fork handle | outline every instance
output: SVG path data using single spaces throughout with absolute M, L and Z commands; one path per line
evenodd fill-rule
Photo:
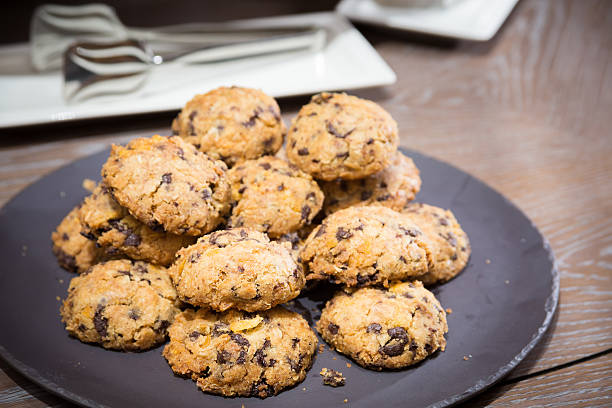
M 325 43 L 325 31 L 322 29 L 310 29 L 300 33 L 282 35 L 248 41 L 240 41 L 228 44 L 208 46 L 195 51 L 191 51 L 173 58 L 165 62 L 173 62 L 191 64 L 215 62 L 267 54 L 306 49 L 315 50 L 322 48 Z M 162 62 L 161 58 L 156 58 L 153 62 L 158 63 Z

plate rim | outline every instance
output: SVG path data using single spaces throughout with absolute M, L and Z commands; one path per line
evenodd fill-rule
M 547 238 L 542 234 L 540 230 L 521 208 L 500 192 L 477 177 L 454 165 L 425 153 L 402 146 L 397 149 L 407 154 L 416 153 L 425 158 L 452 168 L 470 177 L 475 181 L 503 198 L 505 204 L 515 208 L 529 221 L 530 225 L 542 239 L 543 247 L 552 266 L 549 272 L 552 278 L 551 292 L 547 298 L 544 306 L 545 316 L 541 324 L 528 343 L 507 363 L 502 366 L 493 374 L 461 392 L 430 405 L 429 408 L 439 408 L 452 406 L 473 397 L 489 388 L 502 379 L 524 359 L 540 341 L 549 328 L 558 308 L 560 289 L 560 276 L 557 262 L 553 251 Z M 66 389 L 47 379 L 35 369 L 15 358 L 4 346 L 0 344 L 0 358 L 6 362 L 11 368 L 45 390 L 68 401 L 88 408 L 109 408 L 111 407 L 83 397 L 76 393 Z M 93 153 L 69 162 L 42 176 L 26 187 L 21 190 L 0 208 L 0 212 L 25 192 L 47 177 L 77 162 L 89 159 L 109 149 L 105 148 Z

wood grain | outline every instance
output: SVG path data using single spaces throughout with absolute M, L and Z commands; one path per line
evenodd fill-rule
M 514 384 L 498 386 L 494 391 L 482 395 L 465 404 L 464 407 L 480 407 L 484 406 L 493 407 L 546 407 L 550 408 L 561 407 L 610 407 L 612 403 L 612 352 L 597 358 L 540 376 L 524 380 Z
M 398 74 L 398 84 L 384 89 L 361 91 L 356 94 L 373 99 L 388 109 L 400 125 L 401 144 L 448 162 L 472 174 L 499 190 L 526 212 L 551 243 L 561 275 L 561 296 L 558 314 L 545 338 L 505 381 L 518 381 L 499 385 L 475 400 L 470 406 L 515 404 L 519 406 L 610 405 L 612 390 L 609 354 L 566 367 L 569 363 L 612 348 L 612 70 L 612 3 L 603 1 L 521 1 L 500 33 L 490 42 L 482 44 L 429 40 L 359 27 Z M 124 142 L 134 137 L 168 132 L 172 113 L 145 119 L 102 121 L 75 125 L 4 132 L 0 146 L 0 205 L 41 176 L 73 160 L 97 152 L 113 142 Z M 2 363 L 0 375 L 0 404 L 17 407 L 68 406 L 28 382 Z M 290 120 L 305 98 L 281 101 L 285 120 Z

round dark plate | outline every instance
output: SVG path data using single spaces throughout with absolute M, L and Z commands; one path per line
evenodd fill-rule
M 68 336 L 59 318 L 59 298 L 64 298 L 72 275 L 60 268 L 51 252 L 50 234 L 62 219 L 86 194 L 80 185 L 84 177 L 99 179 L 99 171 L 109 152 L 105 151 L 73 163 L 43 178 L 23 191 L 0 210 L 0 252 L 4 265 L 0 274 L 0 355 L 25 376 L 52 392 L 84 406 L 209 407 L 310 407 L 344 407 L 346 397 L 351 406 L 447 406 L 467 398 L 496 382 L 520 362 L 538 341 L 550 323 L 558 298 L 558 276 L 551 251 L 546 241 L 523 213 L 501 195 L 470 175 L 437 160 L 409 151 L 421 171 L 423 187 L 416 200 L 452 209 L 471 239 L 473 253 L 467 269 L 454 280 L 432 289 L 445 309 L 451 308 L 446 350 L 409 369 L 392 372 L 376 372 L 363 369 L 354 363 L 348 368 L 349 359 L 326 348 L 317 358 L 305 381 L 294 388 L 263 400 L 255 398 L 225 398 L 202 393 L 191 380 L 174 376 L 161 354 L 162 347 L 140 353 L 115 352 L 82 343 Z M 300 296 L 291 307 L 311 321 L 317 320 L 330 290 L 321 290 Z M 340 370 L 346 377 L 346 386 L 337 388 L 322 386 L 319 371 L 324 367 Z

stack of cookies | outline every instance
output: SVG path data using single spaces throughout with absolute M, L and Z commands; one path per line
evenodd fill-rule
M 83 341 L 118 350 L 147 350 L 171 338 L 162 352 L 175 374 L 191 377 L 203 391 L 226 396 L 271 396 L 302 381 L 314 359 L 318 339 L 304 318 L 281 305 L 299 296 L 306 286 L 316 292 L 316 282 L 325 280 L 338 285 L 338 292 L 328 301 L 316 326 L 325 341 L 363 366 L 374 369 L 407 367 L 445 348 L 446 314 L 426 285 L 442 283 L 457 275 L 466 265 L 470 252 L 469 241 L 451 211 L 412 202 L 422 185 L 415 163 L 397 150 L 398 132 L 394 119 L 376 103 L 344 94 L 322 93 L 311 98 L 286 130 L 276 101 L 259 90 L 225 86 L 191 99 L 172 123 L 173 135 L 134 139 L 125 146 L 114 146 L 101 172 L 102 179 L 79 206 L 73 209 L 52 234 L 53 249 L 62 267 L 81 274 L 73 279 L 60 311 L 68 333 Z

